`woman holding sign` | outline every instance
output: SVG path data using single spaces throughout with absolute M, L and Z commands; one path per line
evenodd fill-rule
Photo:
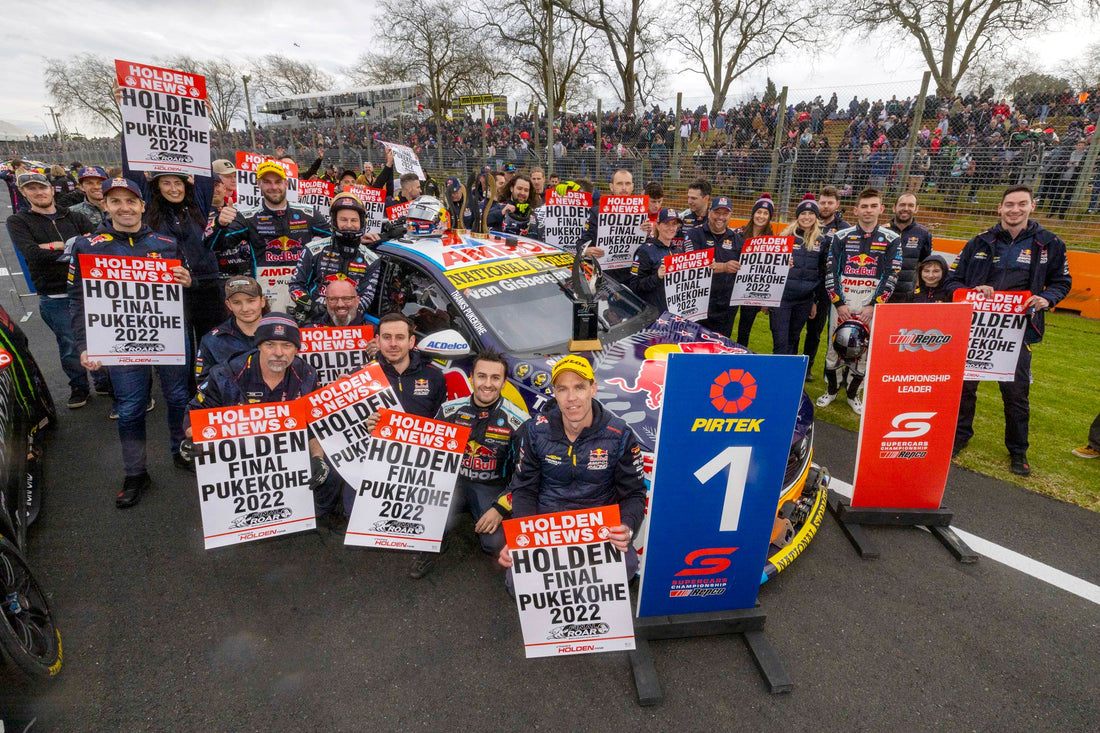
M 743 243 L 753 237 L 773 236 L 772 222 L 775 208 L 770 194 L 764 193 L 754 204 L 751 211 L 750 219 L 739 231 Z M 761 308 L 757 306 L 747 306 L 741 305 L 739 309 L 739 313 L 736 342 L 747 347 L 755 318 Z
M 824 231 L 819 221 L 819 209 L 813 194 L 807 193 L 796 209 L 796 221 L 781 232 L 781 236 L 794 236 L 794 245 L 791 257 L 791 265 L 783 292 L 781 305 L 771 310 L 769 317 L 773 340 L 773 354 L 796 354 L 801 333 L 807 322 L 817 315 L 817 301 L 825 297 L 824 279 L 827 262 L 828 248 L 822 238 Z

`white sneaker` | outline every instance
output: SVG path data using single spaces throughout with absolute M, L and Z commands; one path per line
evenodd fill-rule
M 832 403 L 837 398 L 838 394 L 826 392 L 816 400 L 815 405 L 818 407 L 826 407 Z
M 848 397 L 847 401 L 852 410 L 858 415 L 862 415 L 863 406 L 862 402 L 858 396 L 854 397 Z

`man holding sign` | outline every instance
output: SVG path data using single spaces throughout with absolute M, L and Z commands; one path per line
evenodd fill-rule
M 969 241 L 953 263 L 945 287 L 949 294 L 961 288 L 972 288 L 987 298 L 992 298 L 995 291 L 1025 291 L 1031 293 L 1023 305 L 1029 317 L 1013 381 L 999 381 L 1004 406 L 1006 447 L 1009 451 L 1011 472 L 1022 476 L 1031 475 L 1027 458 L 1029 413 L 1029 391 L 1031 379 L 1031 345 L 1042 340 L 1044 329 L 1044 311 L 1054 306 L 1068 294 L 1072 283 L 1066 255 L 1066 245 L 1060 238 L 1029 219 L 1035 205 L 1030 188 L 1022 184 L 1007 188 L 999 206 L 1000 222 Z M 954 455 L 964 449 L 974 434 L 973 423 L 977 397 L 978 380 L 965 380 L 964 384 L 955 438 Z
M 119 297 L 110 299 L 111 313 L 96 313 L 97 318 L 111 326 L 108 332 L 121 333 L 129 342 L 117 345 L 126 352 L 113 358 L 109 371 L 117 402 L 119 436 L 121 441 L 125 476 L 122 489 L 116 497 L 116 507 L 125 508 L 135 505 L 151 483 L 146 468 L 146 437 L 145 414 L 150 401 L 153 357 L 138 357 L 132 349 L 150 346 L 163 350 L 169 341 L 182 347 L 185 339 L 181 297 L 172 299 L 174 286 L 189 287 L 192 279 L 187 269 L 179 265 L 176 241 L 170 237 L 154 233 L 142 220 L 145 207 L 139 188 L 126 178 L 114 178 L 102 183 L 110 223 L 103 223 L 97 233 L 75 239 L 68 275 L 68 289 L 73 330 L 82 366 L 94 371 L 103 366 L 103 358 L 94 353 L 90 359 L 85 317 L 85 297 L 94 294 L 85 292 L 81 258 L 100 256 L 110 262 L 153 265 L 159 260 L 175 262 L 169 269 L 170 277 L 155 285 L 145 282 L 108 282 L 99 291 L 119 289 Z M 182 349 L 174 363 L 156 363 L 156 368 L 167 407 L 171 452 L 177 465 L 189 469 L 189 463 L 177 453 L 183 438 L 182 425 L 188 399 L 187 368 Z M 161 303 L 154 297 L 124 297 L 131 288 L 136 292 L 139 287 L 160 289 Z M 157 315 L 174 304 L 178 309 L 177 316 Z M 153 317 L 157 320 L 155 327 L 144 327 Z M 141 268 L 128 266 L 127 272 L 138 272 Z M 152 274 L 157 268 L 150 267 L 142 274 Z

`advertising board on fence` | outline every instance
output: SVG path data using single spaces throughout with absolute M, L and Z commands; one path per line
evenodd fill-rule
M 380 418 L 372 434 L 361 464 L 361 481 L 355 485 L 357 493 L 345 537 L 345 544 L 396 549 L 438 552 L 448 519 L 455 484 L 470 432 L 470 428 L 390 410 L 380 410 Z
M 730 305 L 739 305 L 777 307 L 781 304 L 782 296 L 790 268 L 794 241 L 794 237 L 756 237 L 745 241 L 740 259 L 741 268 L 736 275 Z
M 600 197 L 598 204 L 596 237 L 594 245 L 604 250 L 604 255 L 598 259 L 602 268 L 608 270 L 629 268 L 635 252 L 645 241 L 646 235 L 642 228 L 642 223 L 648 220 L 648 196 L 632 196 L 605 195 Z
M 311 474 L 305 403 L 298 401 L 243 405 L 191 411 L 190 415 L 196 452 L 195 462 L 205 545 L 207 549 L 312 529 L 316 526 L 313 493 L 308 487 Z
M 860 423 L 852 506 L 927 509 L 939 508 L 947 479 L 959 408 L 971 317 L 971 305 L 962 303 L 946 304 L 884 304 L 875 307 L 865 385 L 864 408 Z
M 1024 334 L 1029 320 L 1024 304 L 1031 295 L 1029 291 L 998 291 L 988 298 L 975 290 L 959 289 L 954 292 L 953 301 L 973 304 L 973 311 L 968 349 L 966 359 L 966 379 L 985 381 L 1013 381 L 1017 364 L 1023 345 Z
M 570 655 L 635 649 L 635 645 L 624 554 L 609 541 L 610 529 L 621 524 L 618 505 L 513 519 L 503 522 L 506 540 L 513 563 L 512 569 L 516 601 L 519 612 L 527 658 Z
M 120 90 L 120 107 L 129 168 L 136 171 L 167 171 L 193 175 L 211 176 L 211 168 L 208 112 L 206 106 L 207 95 L 205 77 L 144 64 L 115 60 L 116 80 Z
M 370 361 L 365 349 L 374 336 L 374 329 L 372 325 L 341 327 L 317 327 L 301 328 L 302 349 L 297 353 L 316 370 L 320 385 L 327 385 L 366 366 Z
M 714 260 L 714 249 L 708 249 L 665 256 L 664 261 L 665 271 L 664 284 L 666 303 L 670 312 L 692 321 L 699 321 L 707 316 L 713 272 L 711 267 Z
M 236 208 L 240 209 L 255 208 L 261 205 L 263 198 L 256 175 L 256 170 L 260 163 L 270 160 L 279 164 L 287 174 L 287 186 L 286 197 L 289 202 L 296 202 L 298 198 L 298 168 L 296 164 L 274 159 L 267 156 L 241 151 L 236 151 L 236 191 L 237 199 Z
M 542 211 L 543 219 L 543 239 L 546 243 L 565 248 L 574 247 L 581 237 L 592 206 L 592 194 L 580 191 L 572 191 L 559 195 L 555 189 L 547 189 L 545 193 L 545 205 Z
M 181 261 L 158 258 L 110 256 L 79 254 L 81 272 L 88 359 L 108 365 L 181 365 L 186 363 L 183 289 L 170 270 L 181 265 Z

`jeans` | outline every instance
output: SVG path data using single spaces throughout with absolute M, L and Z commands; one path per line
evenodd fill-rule
M 146 414 L 151 390 L 152 370 L 156 368 L 167 409 L 167 416 L 169 431 L 169 449 L 171 453 L 177 452 L 184 437 L 183 420 L 186 414 L 189 397 L 187 386 L 188 370 L 185 365 L 174 366 L 110 366 L 109 370 L 118 410 L 118 429 L 122 450 L 125 476 L 140 475 L 146 471 Z
M 1031 372 L 1031 363 L 1032 355 L 1029 346 L 1025 344 L 1019 358 L 1013 382 L 997 382 L 1003 399 L 1005 423 L 1004 436 L 1005 446 L 1011 455 L 1024 455 L 1029 447 L 1028 435 L 1029 417 L 1029 390 L 1032 377 Z M 974 434 L 973 426 L 979 381 L 966 379 L 963 384 L 961 400 L 954 445 L 959 446 L 967 444 Z
M 791 355 L 797 354 L 799 339 L 802 330 L 809 319 L 809 315 L 814 303 L 813 296 L 808 300 L 783 305 L 769 310 L 769 317 L 773 340 L 773 353 Z
M 55 335 L 62 367 L 69 380 L 70 389 L 90 390 L 87 372 L 80 362 L 80 355 L 76 349 L 76 343 L 70 320 L 69 298 L 51 298 L 40 294 L 39 309 L 43 321 Z

